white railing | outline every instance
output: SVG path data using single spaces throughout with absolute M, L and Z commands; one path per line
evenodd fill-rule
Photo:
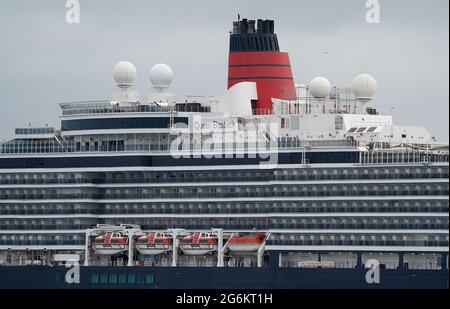
M 23 154 L 71 153 L 136 152 L 155 152 L 180 151 L 190 151 L 203 150 L 201 144 L 189 143 L 183 144 L 182 148 L 171 149 L 171 143 L 169 139 L 168 142 L 155 144 L 151 143 L 127 143 L 122 140 L 115 140 L 99 141 L 95 143 L 91 142 L 87 145 L 82 142 L 64 141 L 56 137 L 52 139 L 37 141 L 11 141 L 6 143 L 0 144 L 0 155 Z M 292 138 L 283 137 L 278 139 L 278 143 L 273 141 L 267 141 L 263 143 L 252 143 L 246 142 L 240 143 L 236 142 L 232 143 L 215 143 L 211 145 L 215 151 L 250 151 L 255 149 L 259 151 L 269 150 L 290 149 L 321 148 L 349 148 L 356 147 L 357 143 L 352 140 L 303 140 Z
M 126 152 L 153 153 L 204 152 L 210 149 L 212 153 L 225 152 L 275 151 L 288 149 L 305 151 L 314 148 L 356 148 L 359 144 L 353 140 L 302 140 L 295 138 L 283 137 L 278 139 L 278 143 L 273 141 L 267 141 L 260 143 L 237 142 L 225 143 L 227 142 L 210 144 L 208 149 L 203 149 L 201 144 L 192 143 L 184 143 L 182 146 L 173 148 L 169 139 L 165 142 L 154 143 L 132 142 L 126 142 L 122 140 L 115 140 L 99 141 L 95 143 L 91 142 L 87 144 L 81 142 L 67 141 L 58 138 L 36 141 L 20 141 L 0 142 L 0 156 L 7 156 L 19 154 L 41 154 L 64 153 L 121 153 Z M 449 163 L 449 152 L 436 152 L 405 149 L 400 150 L 386 149 L 378 150 L 360 151 L 359 164 L 378 164 Z
M 178 106 L 156 106 L 147 105 L 125 106 L 121 106 L 112 104 L 108 101 L 93 101 L 91 102 L 83 102 L 61 103 L 60 106 L 62 110 L 62 115 L 65 116 L 75 115 L 94 114 L 135 113 L 171 113 L 179 111 L 180 112 L 200 112 L 198 113 L 210 112 L 210 108 L 208 107 L 185 105 L 179 102 Z
M 425 164 L 430 163 L 449 163 L 449 152 L 434 152 L 414 150 L 372 150 L 365 152 L 361 152 L 360 163 L 363 164 L 400 164 L 421 163 Z

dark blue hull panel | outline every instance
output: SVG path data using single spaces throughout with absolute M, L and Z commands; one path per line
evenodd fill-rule
M 0 267 L 0 288 L 35 288 L 42 289 L 65 288 L 107 288 L 194 289 L 334 289 L 444 289 L 448 288 L 448 271 L 442 270 L 435 271 L 429 270 L 408 270 L 404 269 L 394 270 L 381 270 L 379 284 L 367 284 L 365 278 L 367 269 L 296 269 L 278 268 L 274 269 L 266 268 L 262 269 L 254 268 L 188 268 L 154 267 L 81 267 L 80 276 L 80 283 L 66 284 L 65 275 L 69 268 L 61 267 Z
M 248 154 L 243 157 L 235 155 L 231 158 L 222 157 L 218 157 L 207 158 L 203 157 L 197 158 L 192 157 L 188 158 L 178 158 L 167 155 L 165 156 L 146 156 L 142 155 L 132 156 L 104 156 L 68 157 L 62 156 L 35 158 L 17 157 L 19 158 L 0 158 L 0 169 L 43 168 L 97 168 L 120 167 L 137 167 L 202 166 L 227 165 L 257 165 L 267 163 L 274 164 L 268 160 L 269 154 L 254 154 L 250 157 Z M 359 163 L 359 152 L 355 151 L 342 151 L 340 152 L 306 152 L 306 158 L 311 164 L 322 163 Z M 277 164 L 301 164 L 301 151 L 289 153 L 277 153 Z

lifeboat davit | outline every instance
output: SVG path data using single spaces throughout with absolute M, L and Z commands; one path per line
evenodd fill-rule
M 217 239 L 214 235 L 210 233 L 197 232 L 193 234 L 185 237 L 181 240 L 180 247 L 182 251 L 186 255 L 204 255 L 216 251 L 218 247 L 217 243 Z
M 114 255 L 122 252 L 127 250 L 128 241 L 128 237 L 119 232 L 107 232 L 105 235 L 99 236 L 95 238 L 92 244 L 92 248 L 93 248 L 96 254 L 103 255 Z
M 166 233 L 158 232 L 151 232 L 147 234 L 138 238 L 136 242 L 136 247 L 140 254 L 147 255 L 158 255 L 172 250 L 173 246 L 173 240 L 171 235 Z
M 263 243 L 266 236 L 264 233 L 258 233 L 254 234 L 237 234 L 236 236 L 232 236 L 228 241 L 228 250 L 236 252 L 256 252 L 260 248 Z

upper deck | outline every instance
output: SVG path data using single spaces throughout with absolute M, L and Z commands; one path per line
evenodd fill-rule
M 211 111 L 210 107 L 204 106 L 197 102 L 183 103 L 177 103 L 171 106 L 149 105 L 140 104 L 129 106 L 124 106 L 112 103 L 111 101 L 85 101 L 61 103 L 59 104 L 62 110 L 62 116 L 94 115 L 111 114 L 136 113 L 159 113 L 168 114 L 176 112 L 206 113 Z

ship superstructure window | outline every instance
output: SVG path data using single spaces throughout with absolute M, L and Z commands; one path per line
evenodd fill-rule
M 423 230 L 434 229 L 448 229 L 449 224 L 448 219 L 434 218 L 433 219 L 420 217 L 415 218 L 411 217 L 359 217 L 355 218 L 345 217 L 332 217 L 304 218 L 298 217 L 254 218 L 256 217 L 240 218 L 213 217 L 209 218 L 170 218 L 148 219 L 127 219 L 127 223 L 140 225 L 147 229 L 156 229 L 165 228 L 161 225 L 174 226 L 181 220 L 182 222 L 181 226 L 197 229 L 206 229 L 214 222 L 224 228 L 230 228 L 230 223 L 234 228 L 243 229 L 248 229 L 269 224 L 274 228 L 279 229 L 321 229 L 325 230 L 336 229 L 334 230 L 349 229 L 392 230 L 399 229 L 419 229 Z M 106 219 L 105 223 L 109 224 L 113 224 L 117 219 Z M 23 221 L 17 221 L 16 225 L 27 224 Z M 69 222 L 64 224 L 71 224 Z
M 394 196 L 413 195 L 444 195 L 448 194 L 448 184 L 437 184 L 433 185 L 418 183 L 398 184 L 394 185 L 380 183 L 368 185 L 369 184 L 336 184 L 332 186 L 318 183 L 319 184 L 304 184 L 300 185 L 286 184 L 274 187 L 270 184 L 263 186 L 252 186 L 242 187 L 238 184 L 234 185 L 223 186 L 220 191 L 214 186 L 210 186 L 175 188 L 165 187 L 133 188 L 122 189 L 118 188 L 108 188 L 104 190 L 104 195 L 111 198 L 142 198 L 140 197 L 156 198 L 175 197 L 173 198 L 188 197 L 239 197 L 292 196 L 312 196 L 316 197 L 325 196 L 379 196 L 390 195 Z M 90 198 L 96 196 L 102 196 L 94 188 L 63 188 L 43 189 L 30 188 L 16 189 L 0 189 L 0 197 L 11 198 L 36 199 L 41 198 Z M 77 183 L 77 179 L 73 179 L 73 183 Z M 364 170 L 360 177 L 364 175 Z M 320 176 L 316 175 L 315 179 Z
M 353 245 L 370 246 L 387 246 L 385 245 L 396 246 L 445 246 L 448 241 L 448 236 L 443 236 L 443 235 L 431 237 L 424 235 L 417 236 L 409 235 L 401 238 L 394 234 L 372 235 L 365 234 L 361 235 L 346 235 L 320 234 L 314 235 L 276 234 L 268 240 L 270 245 L 274 244 L 285 245 L 330 245 L 349 246 Z
M 364 168 L 318 169 L 314 172 L 307 169 L 274 170 L 273 172 L 245 171 L 247 172 L 237 171 L 223 172 L 223 171 L 181 172 L 173 172 L 167 177 L 163 174 L 159 174 L 147 172 L 138 174 L 129 172 L 123 173 L 120 179 L 113 178 L 111 174 L 97 175 L 94 173 L 80 173 L 74 177 L 72 173 L 13 174 L 6 174 L 0 175 L 0 184 L 38 184 L 89 183 L 93 182 L 102 183 L 122 183 L 174 182 L 239 181 L 260 181 L 283 180 L 333 180 L 337 179 L 341 180 L 360 179 L 417 179 L 423 178 L 432 179 L 444 179 L 448 178 L 448 168 L 438 167 L 420 167 L 416 168 L 406 167 L 398 167 L 394 166 L 391 168 L 382 168 L 376 167 Z
M 144 118 L 110 118 L 88 119 L 69 120 L 65 120 L 61 121 L 61 130 L 64 131 L 93 130 L 108 129 L 122 129 L 145 128 L 168 128 L 170 123 L 170 117 L 146 117 Z M 173 122 L 176 123 L 181 123 L 188 125 L 188 117 L 174 117 Z
M 53 134 L 55 131 L 56 130 L 52 127 L 45 127 L 41 128 L 16 128 L 15 133 L 17 135 L 32 135 L 49 134 Z

